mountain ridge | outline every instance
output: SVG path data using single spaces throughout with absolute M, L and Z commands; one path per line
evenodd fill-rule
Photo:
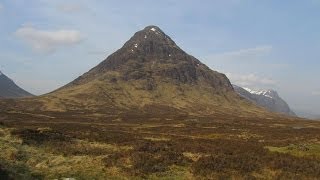
M 243 97 L 253 102 L 258 105 L 267 109 L 273 112 L 281 113 L 286 114 L 290 116 L 297 116 L 290 108 L 288 104 L 281 98 L 277 92 L 277 91 L 271 89 L 265 90 L 253 90 L 249 88 L 237 86 L 238 85 L 233 85 L 234 88 L 237 93 Z

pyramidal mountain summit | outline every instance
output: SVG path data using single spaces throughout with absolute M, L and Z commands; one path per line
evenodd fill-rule
M 118 113 L 132 111 L 136 112 L 159 113 L 182 112 L 188 114 L 198 113 L 202 114 L 223 113 L 227 113 L 260 112 L 257 114 L 262 114 L 263 110 L 252 103 L 239 96 L 234 90 L 228 78 L 223 74 L 212 70 L 202 63 L 197 59 L 183 51 L 176 43 L 157 26 L 149 26 L 137 32 L 118 50 L 89 71 L 68 84 L 48 94 L 33 99 L 33 102 L 38 102 L 31 106 L 39 110 L 50 111 L 73 111 L 82 110 L 104 113 Z M 25 102 L 19 104 L 31 104 L 30 100 L 24 100 Z
M 77 79 L 65 87 L 84 84 L 90 81 L 98 79 L 103 80 L 110 80 L 114 82 L 121 81 L 129 82 L 133 80 L 143 81 L 141 89 L 148 90 L 155 90 L 159 84 L 157 84 L 158 80 L 164 83 L 186 84 L 193 85 L 200 83 L 205 83 L 211 86 L 217 92 L 225 92 L 232 91 L 233 89 L 231 84 L 225 75 L 212 71 L 198 60 L 186 53 L 176 45 L 176 43 L 159 28 L 155 26 L 148 26 L 143 30 L 136 33 L 130 40 L 125 43 L 123 47 L 110 56 L 105 60 L 87 73 Z

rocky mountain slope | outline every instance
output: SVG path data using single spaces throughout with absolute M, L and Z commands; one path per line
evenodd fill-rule
M 113 114 L 131 111 L 135 112 L 139 111 L 153 114 L 158 113 L 171 113 L 182 112 L 188 114 L 198 113 L 198 114 L 227 113 L 241 114 L 245 112 L 259 114 L 263 114 L 264 110 L 245 100 L 235 93 L 231 84 L 226 76 L 209 68 L 194 57 L 188 54 L 178 47 L 176 43 L 158 27 L 154 26 L 149 26 L 138 32 L 118 50 L 103 61 L 98 65 L 89 71 L 70 83 L 49 94 L 31 100 L 25 101 L 23 109 L 28 109 L 32 103 L 32 109 L 36 108 L 47 111 L 62 111 L 66 112 L 75 111 L 87 111 Z M 24 106 L 28 103 L 28 107 Z
M 273 112 L 276 112 L 286 114 L 292 116 L 296 116 L 296 114 L 292 111 L 287 103 L 280 97 L 276 91 L 272 90 L 262 90 L 258 91 L 252 90 L 248 88 L 244 88 L 234 85 L 233 86 L 236 92 L 245 98 L 251 101 L 260 106 L 264 107 L 269 110 Z
M 21 88 L 14 83 L 14 81 L 9 78 L 4 74 L 0 71 L 0 98 L 19 98 L 33 96 L 33 95 L 26 91 Z

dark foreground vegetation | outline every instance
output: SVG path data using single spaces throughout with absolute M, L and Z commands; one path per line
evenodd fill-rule
M 101 114 L 95 114 L 91 116 L 77 116 L 61 113 L 24 114 L 15 112 L 3 112 L 0 119 L 0 179 L 61 179 L 65 178 L 86 179 L 189 179 L 320 179 L 320 123 L 315 122 L 289 119 L 263 119 L 217 116 L 211 117 L 169 116 L 165 118 L 161 116 L 141 116 L 135 115 L 114 117 Z

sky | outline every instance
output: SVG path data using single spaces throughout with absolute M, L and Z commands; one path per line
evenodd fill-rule
M 106 1 L 90 0 L 0 0 L 0 70 L 29 92 L 38 95 L 50 92 L 73 80 L 96 65 L 124 44 L 134 33 L 149 25 L 157 25 L 183 49 L 200 60 L 212 69 L 226 74 L 232 83 L 245 87 L 256 89 L 275 89 L 288 103 L 295 110 L 320 114 L 320 68 L 320 0 L 225 0 L 204 0 L 200 1 L 190 0 L 179 1 L 173 0 L 152 1 L 148 0 L 110 0 Z

